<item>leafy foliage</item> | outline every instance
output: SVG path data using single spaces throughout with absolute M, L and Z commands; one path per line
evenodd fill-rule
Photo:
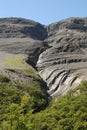
M 1 102 L 0 110 L 1 108 L 0 115 L 1 115 L 0 119 L 0 123 L 1 125 L 0 130 L 86 130 L 87 128 L 87 86 L 87 82 L 84 82 L 75 89 L 69 92 L 64 96 L 59 99 L 55 99 L 55 98 L 50 102 L 48 107 L 45 109 L 44 109 L 47 105 L 47 96 L 43 89 L 41 87 L 39 83 L 38 84 L 37 86 L 28 85 L 24 85 L 19 83 L 15 83 L 10 81 L 6 83 L 2 83 L 0 80 L 0 104 Z M 78 92 L 79 90 L 79 94 Z
M 25 125 L 22 120 L 28 112 L 32 111 L 32 113 L 37 113 L 35 112 L 42 110 L 40 109 L 44 109 L 47 106 L 48 100 L 47 94 L 43 88 L 42 87 L 42 82 L 41 80 L 33 81 L 33 83 L 28 85 L 19 83 L 18 82 L 14 82 L 10 80 L 10 79 L 5 76 L 0 76 L 0 123 L 1 125 L 0 130 L 4 129 L 9 130 L 15 130 L 20 128 L 22 130 L 22 129 L 24 130 L 25 129 Z M 22 127 L 24 128 L 21 128 Z

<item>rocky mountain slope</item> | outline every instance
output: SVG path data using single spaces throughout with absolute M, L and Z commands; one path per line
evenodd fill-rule
M 26 78 L 29 78 L 23 73 L 21 74 L 20 68 L 22 68 L 18 65 L 15 72 L 11 70 L 14 70 L 15 66 L 9 65 L 6 63 L 6 59 L 14 59 L 14 55 L 16 55 L 16 59 L 19 57 L 24 56 L 25 58 L 22 62 L 26 61 L 29 65 L 32 65 L 37 72 L 35 70 L 36 74 L 38 72 L 42 79 L 46 82 L 48 89 L 48 93 L 52 96 L 56 96 L 65 94 L 67 91 L 74 88 L 84 80 L 87 80 L 87 18 L 71 18 L 57 22 L 47 26 L 42 25 L 39 23 L 33 21 L 20 18 L 4 18 L 0 19 L 0 73 L 7 76 L 12 77 L 12 80 L 18 80 L 24 83 L 26 83 Z M 20 74 L 16 72 L 19 70 Z
M 48 34 L 48 38 L 44 41 L 48 44 L 49 48 L 44 51 L 39 57 L 37 64 L 38 69 L 41 76 L 45 81 L 49 87 L 49 91 L 48 91 L 52 97 L 53 96 L 60 95 L 65 93 L 70 89 L 71 89 L 76 86 L 83 80 L 87 80 L 87 18 L 82 18 L 84 19 L 78 18 L 68 18 L 70 19 L 63 20 L 59 22 L 52 24 L 47 27 Z

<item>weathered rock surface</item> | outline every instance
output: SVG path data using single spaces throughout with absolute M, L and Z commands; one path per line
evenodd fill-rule
M 47 47 L 47 45 L 42 41 L 45 39 L 46 39 L 48 34 L 47 31 L 46 27 L 42 25 L 39 23 L 35 22 L 31 20 L 28 20 L 20 18 L 4 18 L 0 19 L 0 51 L 4 51 L 8 53 L 19 54 L 27 54 L 29 57 L 28 61 L 26 62 L 28 62 L 34 66 L 36 65 L 37 60 L 40 53 L 44 51 Z
M 48 26 L 47 27 L 36 22 L 29 20 L 18 18 L 3 18 L 5 19 L 0 19 L 0 55 L 2 55 L 2 52 L 16 54 L 25 54 L 28 56 L 27 63 L 31 64 L 33 67 L 37 69 L 40 75 L 45 82 L 46 82 L 49 89 L 48 91 L 51 96 L 57 96 L 63 94 L 64 94 L 69 90 L 77 86 L 81 81 L 86 80 L 87 80 L 87 18 L 71 18 L 52 24 Z
M 47 32 L 46 28 L 42 25 L 38 23 L 33 21 L 20 18 L 2 18 L 4 19 L 0 19 L 0 75 L 2 75 L 2 74 L 7 76 L 10 77 L 11 80 L 19 81 L 28 84 L 26 83 L 31 83 L 29 82 L 33 81 L 32 76 L 30 78 L 29 75 L 25 74 L 24 71 L 19 68 L 16 67 L 17 70 L 14 69 L 16 68 L 9 68 L 9 66 L 5 65 L 5 62 L 7 58 L 16 56 L 16 57 L 20 55 L 20 57 L 24 55 L 26 58 L 27 56 L 27 63 L 31 64 L 34 68 L 35 67 L 39 56 L 41 52 L 43 52 L 47 47 L 43 41 L 47 36 Z
M 87 80 L 87 18 L 82 19 L 78 18 L 68 18 L 70 19 L 63 20 L 59 22 L 52 24 L 47 27 L 48 33 L 48 37 L 45 41 L 49 46 L 49 48 L 47 50 L 40 54 L 39 59 L 37 63 L 37 68 L 38 66 L 39 73 L 49 87 L 49 91 L 48 91 L 52 97 L 53 96 L 60 95 L 65 93 L 70 89 L 76 86 L 83 80 Z
M 43 39 L 47 38 L 47 32 L 45 27 L 39 23 L 35 22 L 31 20 L 28 20 L 20 18 L 4 18 L 0 19 L 0 38 L 12 38 L 14 37 L 19 38 L 23 38 L 30 37 L 34 39 L 41 40 L 45 40 Z

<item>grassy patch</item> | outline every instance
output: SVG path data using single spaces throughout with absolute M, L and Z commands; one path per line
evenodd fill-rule
M 35 79 L 40 80 L 40 78 L 38 74 L 36 72 L 31 66 L 26 63 L 26 61 L 27 57 L 24 55 L 14 54 L 16 55 L 10 55 L 6 57 L 4 63 L 5 67 L 10 69 L 17 70 L 18 69 L 23 71 L 21 72 L 24 72 L 28 75 L 33 77 Z
M 25 63 L 26 57 L 27 56 L 21 55 L 8 55 L 10 56 L 6 57 L 4 64 L 6 67 L 17 69 L 17 68 L 20 69 L 25 69 L 27 67 Z

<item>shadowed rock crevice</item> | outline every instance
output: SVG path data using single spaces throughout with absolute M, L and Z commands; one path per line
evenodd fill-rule
M 28 59 L 26 61 L 27 63 L 33 66 L 33 68 L 37 70 L 37 65 L 36 67 L 38 60 L 38 59 L 41 53 L 44 53 L 42 52 L 47 51 L 45 50 L 49 48 L 50 47 L 46 44 L 48 43 L 42 42 L 42 46 L 39 47 L 34 49 L 34 51 L 33 49 L 31 53 L 29 53 Z

